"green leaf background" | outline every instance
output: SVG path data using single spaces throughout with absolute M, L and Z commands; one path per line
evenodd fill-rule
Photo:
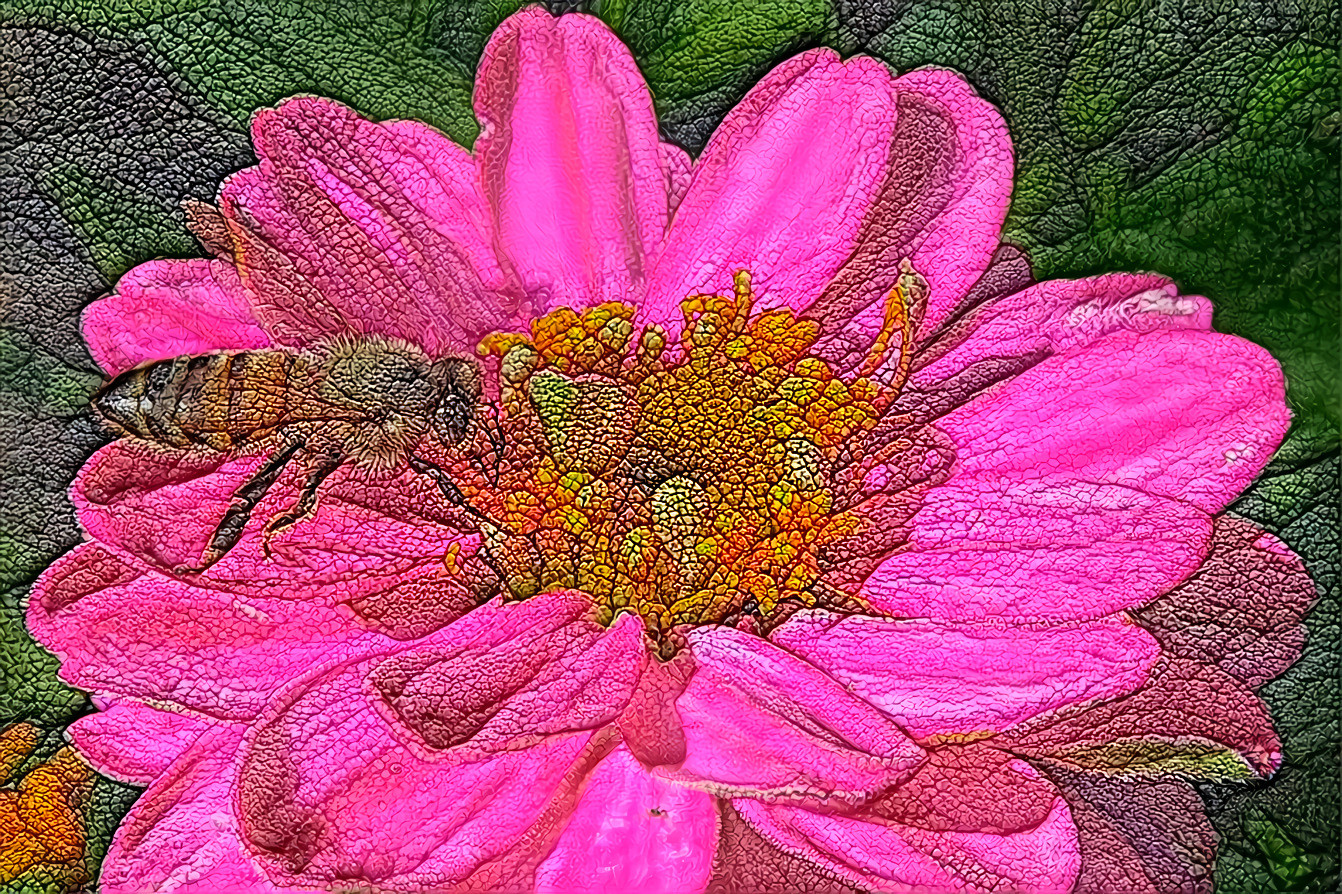
M 1333 891 L 1338 885 L 1339 597 L 1338 578 L 1339 308 L 1339 9 L 1325 0 L 600 0 L 551 8 L 580 8 L 603 17 L 631 47 L 654 92 L 665 137 L 697 152 L 722 116 L 771 65 L 804 48 L 821 45 L 876 55 L 900 71 L 928 64 L 956 68 L 1004 112 L 1016 144 L 1018 177 L 1007 237 L 1028 249 L 1040 279 L 1121 270 L 1157 270 L 1216 303 L 1216 327 L 1265 345 L 1284 366 L 1295 420 L 1286 446 L 1235 510 L 1279 535 L 1302 555 L 1322 589 L 1303 661 L 1265 690 L 1286 744 L 1286 767 L 1269 783 L 1202 786 L 1221 844 L 1216 887 L 1222 892 Z M 469 105 L 473 71 L 489 32 L 521 4 L 511 0 L 374 2 L 246 0 L 6 0 L 0 3 L 0 54 L 10 81 L 0 151 L 3 296 L 0 341 L 0 414 L 7 437 L 0 467 L 0 725 L 23 719 L 55 733 L 90 708 L 85 697 L 56 680 L 57 665 L 23 631 L 20 609 L 34 575 L 80 539 L 64 491 L 81 462 L 102 440 L 83 409 L 98 374 L 78 340 L 78 311 L 131 266 L 152 257 L 197 255 L 178 208 L 182 198 L 210 199 L 223 176 L 253 162 L 245 130 L 251 111 L 299 92 L 334 97 L 375 118 L 417 117 L 469 146 L 477 130 Z M 92 866 L 134 791 L 110 782 L 99 784 L 90 818 Z M 32 876 L 13 883 L 12 890 L 42 890 L 50 884 Z

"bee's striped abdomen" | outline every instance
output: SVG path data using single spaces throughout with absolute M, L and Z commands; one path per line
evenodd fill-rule
M 94 396 L 93 405 L 104 418 L 133 436 L 176 447 L 200 445 L 223 451 L 233 451 L 283 425 L 290 411 L 290 380 L 298 357 L 281 351 L 265 350 L 178 357 L 141 366 L 118 375 Z

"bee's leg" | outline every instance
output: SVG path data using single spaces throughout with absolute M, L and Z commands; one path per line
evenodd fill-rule
M 271 558 L 271 541 L 276 534 L 312 516 L 318 508 L 319 490 L 324 481 L 344 463 L 346 456 L 339 451 L 331 451 L 321 455 L 311 468 L 298 499 L 290 511 L 274 517 L 266 523 L 263 534 L 263 551 L 267 559 Z
M 473 517 L 496 527 L 500 527 L 494 521 L 471 505 L 463 493 L 445 470 L 432 463 L 412 455 L 407 457 L 408 464 L 413 471 L 434 481 L 445 498 L 452 504 L 461 508 Z
M 265 495 L 288 463 L 302 449 L 303 445 L 300 441 L 284 449 L 263 465 L 233 493 L 230 505 L 215 530 L 203 553 L 199 566 L 180 566 L 177 573 L 199 573 L 208 568 L 224 556 L 238 542 L 245 530 L 255 507 Z

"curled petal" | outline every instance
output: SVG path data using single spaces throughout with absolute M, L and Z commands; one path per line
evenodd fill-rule
M 187 355 L 266 348 L 272 343 L 252 314 L 235 268 L 227 262 L 206 260 L 157 260 L 138 265 L 120 279 L 114 292 L 88 306 L 83 315 L 83 332 L 93 358 L 111 376 L 144 363 Z
M 500 258 L 540 314 L 562 304 L 576 309 L 606 301 L 635 299 L 642 290 L 650 258 L 663 238 L 668 216 L 668 182 L 650 94 L 628 50 L 600 20 L 583 14 L 554 17 L 536 6 L 512 15 L 493 34 L 483 54 L 476 82 L 475 109 L 483 128 L 475 146 L 482 184 L 491 207 Z
M 687 295 L 706 292 L 730 292 L 734 272 L 749 270 L 760 308 L 785 307 L 801 310 L 812 304 L 853 248 L 859 228 L 884 174 L 895 114 L 891 75 L 882 63 L 864 56 L 841 61 L 833 51 L 819 48 L 802 54 L 773 69 L 723 121 L 698 159 L 688 191 L 679 206 L 640 312 L 647 322 L 665 324 L 675 333 L 681 326 L 679 303 Z
M 861 889 L 902 894 L 911 890 L 936 894 L 1008 891 L 1024 894 L 1063 894 L 1071 891 L 1080 867 L 1077 832 L 1065 799 L 1056 795 L 1041 822 L 1006 834 L 980 831 L 936 831 L 869 816 L 821 813 L 795 806 L 736 799 L 732 805 L 766 839 L 784 851 L 816 865 Z M 1016 772 L 1029 775 L 1035 772 L 1018 760 Z M 990 792 L 976 792 L 975 797 L 992 797 Z
M 894 723 L 815 667 L 760 639 L 725 626 L 694 629 L 688 636 L 698 666 L 677 703 L 686 739 L 686 759 L 680 767 L 658 770 L 668 777 L 718 793 L 859 802 L 908 775 L 922 759 L 923 751 Z

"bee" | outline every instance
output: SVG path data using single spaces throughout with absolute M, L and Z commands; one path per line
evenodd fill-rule
M 239 541 L 257 505 L 290 462 L 300 462 L 308 472 L 293 508 L 265 523 L 263 543 L 267 556 L 273 535 L 315 514 L 322 482 L 346 463 L 369 472 L 394 469 L 405 460 L 412 470 L 433 480 L 447 500 L 478 516 L 446 472 L 415 455 L 416 446 L 431 430 L 447 449 L 461 445 L 471 429 L 482 392 L 480 368 L 469 359 L 432 358 L 408 343 L 370 336 L 348 336 L 311 352 L 266 349 L 184 356 L 144 364 L 112 378 L 91 398 L 95 412 L 120 434 L 173 448 L 208 450 L 237 455 L 268 453 L 270 458 L 233 493 L 230 504 L 205 547 L 199 565 L 178 570 L 199 573 L 218 561 Z

